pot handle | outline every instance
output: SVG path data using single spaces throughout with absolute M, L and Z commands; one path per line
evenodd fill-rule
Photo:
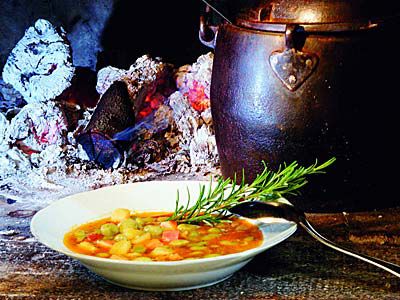
M 273 51 L 270 55 L 269 59 L 272 69 L 281 82 L 291 91 L 297 90 L 315 70 L 319 60 L 318 56 L 314 53 L 303 52 L 298 45 L 305 42 L 301 40 L 306 37 L 303 35 L 304 31 L 300 26 L 291 24 L 286 25 L 285 36 L 285 49 L 281 50 Z
M 199 41 L 200 40 L 202 44 L 213 49 L 215 49 L 218 30 L 218 26 L 212 26 L 208 24 L 211 12 L 211 8 L 207 5 L 205 9 L 205 13 L 200 16 Z

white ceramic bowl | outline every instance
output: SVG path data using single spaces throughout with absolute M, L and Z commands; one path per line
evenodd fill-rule
M 264 239 L 261 246 L 239 253 L 210 258 L 169 262 L 146 262 L 105 259 L 73 253 L 63 243 L 64 234 L 74 226 L 107 216 L 116 208 L 125 208 L 142 211 L 173 211 L 175 207 L 177 188 L 181 195 L 186 195 L 188 188 L 194 200 L 198 193 L 200 184 L 208 184 L 207 182 L 189 181 L 151 181 L 147 182 L 119 185 L 73 195 L 57 201 L 37 213 L 33 218 L 31 224 L 31 231 L 38 241 L 57 251 L 79 260 L 82 264 L 108 281 L 118 285 L 130 288 L 144 290 L 185 290 L 207 286 L 217 283 L 226 279 L 246 264 L 256 255 L 288 238 L 296 229 L 296 224 L 282 220 L 269 223 L 261 223 L 257 224 L 263 233 Z M 183 201 L 187 201 L 181 197 Z

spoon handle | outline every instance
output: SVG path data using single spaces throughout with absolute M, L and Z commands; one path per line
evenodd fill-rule
M 400 277 L 400 266 L 386 261 L 358 253 L 344 247 L 338 245 L 322 236 L 322 235 L 318 233 L 308 221 L 307 219 L 303 218 L 299 223 L 310 235 L 320 242 L 329 247 L 333 249 L 348 255 L 359 259 L 376 266 L 388 272 L 389 272 L 398 277 Z

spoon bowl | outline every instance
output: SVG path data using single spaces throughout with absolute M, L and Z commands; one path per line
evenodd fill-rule
M 229 209 L 229 211 L 235 215 L 261 221 L 265 218 L 282 218 L 296 223 L 300 226 L 315 239 L 325 245 L 335 250 L 356 258 L 376 266 L 400 278 L 400 266 L 386 261 L 365 255 L 354 251 L 336 244 L 318 233 L 310 223 L 303 212 L 296 208 L 285 199 L 279 199 L 276 201 L 267 202 L 255 201 L 251 201 L 243 202 Z

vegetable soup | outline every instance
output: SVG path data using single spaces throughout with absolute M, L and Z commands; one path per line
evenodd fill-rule
M 73 252 L 104 258 L 139 261 L 174 261 L 190 259 L 206 258 L 240 252 L 259 246 L 263 239 L 262 232 L 253 224 L 245 220 L 237 218 L 230 218 L 212 226 L 204 224 L 199 225 L 182 223 L 167 220 L 171 213 L 153 212 L 138 213 L 132 214 L 129 209 L 119 208 L 114 211 L 110 217 L 80 225 L 66 234 L 64 238 L 64 244 Z

